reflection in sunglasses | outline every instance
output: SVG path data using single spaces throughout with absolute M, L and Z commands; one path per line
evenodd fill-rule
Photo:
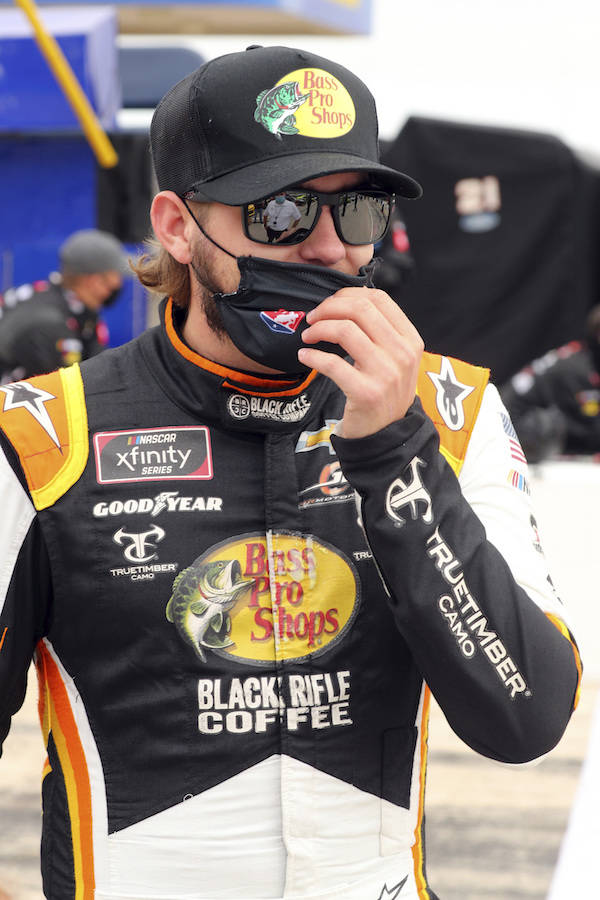
M 314 229 L 319 219 L 323 205 L 331 208 L 335 228 L 338 235 L 343 242 L 353 245 L 363 245 L 377 242 L 383 238 L 389 226 L 394 197 L 387 192 L 374 190 L 355 190 L 333 193 L 289 189 L 283 193 L 247 204 L 242 208 L 245 233 L 253 241 L 265 244 L 296 244 L 306 239 Z

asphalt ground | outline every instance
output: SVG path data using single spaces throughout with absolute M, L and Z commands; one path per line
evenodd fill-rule
M 432 707 L 430 727 L 430 746 L 426 801 L 427 869 L 431 886 L 441 900 L 544 900 L 547 896 L 586 750 L 591 719 L 600 685 L 596 682 L 584 682 L 580 704 L 559 746 L 544 761 L 533 767 L 502 766 L 482 758 L 463 745 L 450 729 L 436 704 Z M 0 764 L 0 900 L 42 900 L 39 870 L 40 802 L 40 775 L 45 756 L 37 718 L 37 684 L 32 676 L 24 707 L 16 716 Z

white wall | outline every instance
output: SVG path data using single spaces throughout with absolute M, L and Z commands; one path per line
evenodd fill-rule
M 596 0 L 373 0 L 374 30 L 369 38 L 319 38 L 307 36 L 238 35 L 184 38 L 208 57 L 245 48 L 250 43 L 299 45 L 331 57 L 353 69 L 370 87 L 378 103 L 381 136 L 393 139 L 409 114 L 544 131 L 560 137 L 574 148 L 600 155 L 600 114 L 597 107 L 600 88 L 600 3 Z M 137 38 L 124 36 L 120 42 L 133 43 Z

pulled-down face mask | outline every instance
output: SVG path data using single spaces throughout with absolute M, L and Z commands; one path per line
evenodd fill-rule
M 265 258 L 249 256 L 236 257 L 210 237 L 195 218 L 196 223 L 202 232 L 213 244 L 236 260 L 241 276 L 238 290 L 228 293 L 218 292 L 211 295 L 218 308 L 225 328 L 233 343 L 244 355 L 261 364 L 288 374 L 303 373 L 309 369 L 298 360 L 298 350 L 305 346 L 301 336 L 307 327 L 306 314 L 325 299 L 344 287 L 372 287 L 376 260 L 361 268 L 358 275 L 350 275 L 320 266 L 286 262 Z M 322 342 L 311 346 L 345 357 L 346 351 L 337 344 Z
M 372 286 L 373 262 L 362 268 L 356 276 L 317 266 L 285 262 L 257 257 L 238 257 L 237 261 L 241 275 L 240 285 L 235 292 L 214 294 L 213 298 L 217 304 L 227 333 L 238 349 L 251 359 L 271 368 L 291 374 L 307 370 L 298 359 L 298 350 L 303 347 L 302 333 L 307 327 L 306 314 L 325 299 L 342 288 Z M 337 344 L 322 342 L 311 346 L 343 356 L 347 352 Z

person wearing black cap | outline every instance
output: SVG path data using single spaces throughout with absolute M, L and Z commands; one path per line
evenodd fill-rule
M 47 280 L 8 289 L 0 298 L 0 382 L 5 383 L 39 374 L 92 357 L 105 348 L 107 340 L 106 328 L 97 317 L 101 308 L 114 302 L 120 293 L 124 275 L 130 272 L 122 245 L 112 234 L 94 229 L 84 229 L 71 234 L 59 248 L 60 272 L 51 274 Z
M 415 180 L 378 162 L 376 106 L 366 86 L 345 67 L 300 49 L 255 47 L 212 60 L 172 88 L 154 112 L 150 142 L 159 189 L 151 210 L 156 242 L 135 267 L 141 282 L 164 294 L 160 325 L 128 344 L 71 369 L 2 388 L 8 553 L 0 631 L 0 738 L 21 702 L 29 657 L 34 644 L 42 689 L 41 714 L 50 762 L 44 779 L 43 874 L 46 897 L 279 900 L 432 899 L 424 867 L 423 814 L 428 709 L 433 693 L 455 732 L 476 751 L 504 762 L 525 762 L 548 752 L 561 737 L 577 699 L 582 664 L 542 555 L 535 548 L 524 460 L 487 371 L 429 353 L 399 306 L 373 285 L 373 246 L 386 234 L 396 194 L 417 199 L 421 191 Z M 270 242 L 260 214 L 280 191 L 300 210 L 299 226 L 279 243 Z

